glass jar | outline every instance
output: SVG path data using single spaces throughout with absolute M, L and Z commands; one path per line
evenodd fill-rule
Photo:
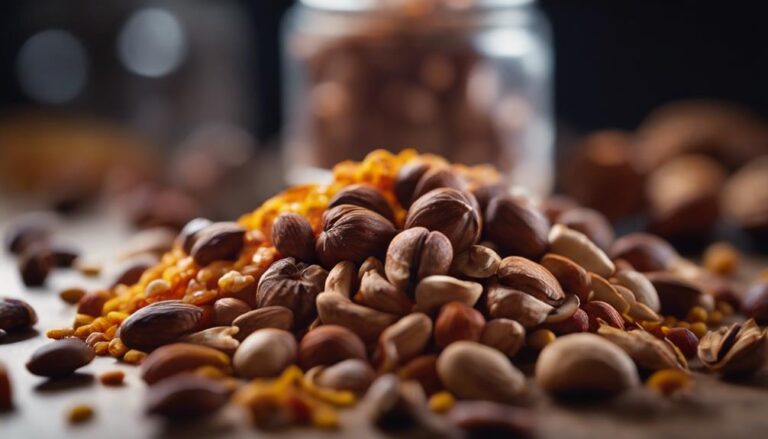
M 469 164 L 492 163 L 503 171 L 510 184 L 520 184 L 535 194 L 546 194 L 552 187 L 553 126 L 551 110 L 551 48 L 548 23 L 531 0 L 303 0 L 288 13 L 284 31 L 284 72 L 285 146 L 289 181 L 297 183 L 318 178 L 317 170 L 327 169 L 341 160 L 362 158 L 371 150 L 381 148 L 396 151 L 407 148 L 444 155 L 450 160 Z

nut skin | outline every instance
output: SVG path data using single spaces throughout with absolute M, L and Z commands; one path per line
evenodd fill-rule
M 423 175 L 430 169 L 430 165 L 424 162 L 414 160 L 403 165 L 398 172 L 394 186 L 394 191 L 400 205 L 405 208 L 408 208 L 414 200 L 413 196 L 416 186 Z
M 526 334 L 525 328 L 518 322 L 514 320 L 502 318 L 497 318 L 486 322 L 479 340 L 482 344 L 493 348 L 501 352 L 509 357 L 513 357 L 522 347 L 525 342 Z
M 166 344 L 172 343 L 182 337 L 198 330 L 203 318 L 203 310 L 197 306 L 174 300 L 157 302 L 149 305 L 132 314 L 121 324 L 119 333 L 122 341 L 129 348 L 147 352 Z
M 438 347 L 444 348 L 456 341 L 460 340 L 479 341 L 485 326 L 485 319 L 479 311 L 460 302 L 450 302 L 442 306 L 435 322 L 434 333 L 435 342 Z
M 670 328 L 666 335 L 666 339 L 673 343 L 683 354 L 688 360 L 696 356 L 699 339 L 693 332 L 686 328 Z
M 198 236 L 191 250 L 190 254 L 197 265 L 201 266 L 205 266 L 217 260 L 235 260 L 243 247 L 246 230 L 236 223 L 230 222 L 218 222 L 208 226 L 198 232 Z
M 587 208 L 574 208 L 564 212 L 557 217 L 556 223 L 562 224 L 585 235 L 593 242 L 604 251 L 608 251 L 615 238 L 615 233 L 610 223 L 606 217 L 598 211 Z
M 36 324 L 38 320 L 37 314 L 29 304 L 22 300 L 11 298 L 0 298 L 0 329 L 7 332 L 22 331 L 30 328 Z
M 583 311 L 587 314 L 589 323 L 589 332 L 596 332 L 600 327 L 598 319 L 605 321 L 609 325 L 615 328 L 624 329 L 624 320 L 618 312 L 609 304 L 601 301 L 592 301 L 583 305 Z
M 71 374 L 76 370 L 88 364 L 93 360 L 95 353 L 93 349 L 82 341 L 74 338 L 68 338 L 49 343 L 37 349 L 26 364 L 27 370 L 33 374 L 53 378 L 63 377 Z
M 471 194 L 451 188 L 438 188 L 427 193 L 416 200 L 409 209 L 406 218 L 404 228 L 409 229 L 415 227 L 424 227 L 429 230 L 441 232 L 449 239 L 452 245 L 454 254 L 461 253 L 477 242 L 480 237 L 482 225 L 476 201 Z
M 170 377 L 186 371 L 191 371 L 202 366 L 211 366 L 221 369 L 229 369 L 230 359 L 226 354 L 210 347 L 187 343 L 173 343 L 159 348 L 150 353 L 141 364 L 141 377 L 147 384 L 152 385 Z
M 431 232 L 423 227 L 414 227 L 405 230 L 396 235 L 389 245 L 385 262 L 385 272 L 390 283 L 402 291 L 412 291 L 413 287 L 424 278 L 431 275 L 440 275 L 448 273 L 453 256 L 453 250 L 450 240 L 442 233 L 435 231 Z
M 501 261 L 497 272 L 498 282 L 503 285 L 523 292 L 532 296 L 550 305 L 555 305 L 560 303 L 565 299 L 565 295 L 558 281 L 552 273 L 542 266 L 525 258 L 516 256 L 511 256 L 505 258 Z
M 256 331 L 247 337 L 240 345 L 233 358 L 233 364 L 238 376 L 245 378 L 262 378 L 278 376 L 284 369 L 296 361 L 297 353 L 297 344 L 293 334 L 283 330 L 270 328 L 264 328 Z
M 175 420 L 179 420 L 204 417 L 213 415 L 229 401 L 229 391 L 222 383 L 191 373 L 185 373 L 171 377 L 149 388 L 146 401 L 146 410 L 148 414 L 156 415 Z
M 292 311 L 297 327 L 303 327 L 309 324 L 315 317 L 315 298 L 323 289 L 328 273 L 318 265 L 308 265 L 296 262 L 295 258 L 285 258 L 274 263 L 268 268 L 259 280 L 256 293 L 257 308 L 268 306 L 282 306 Z
M 749 318 L 753 318 L 757 323 L 762 324 L 768 323 L 768 282 L 759 282 L 750 287 L 742 300 L 741 309 L 744 314 Z
M 666 241 L 654 235 L 643 233 L 632 233 L 617 239 L 613 244 L 609 252 L 610 257 L 615 260 L 622 259 L 629 263 L 636 270 L 642 272 L 664 271 L 669 269 L 680 257 L 676 250 Z
M 296 258 L 296 260 L 309 262 L 315 258 L 315 242 L 314 233 L 308 220 L 300 215 L 292 213 L 285 213 L 280 215 L 274 220 L 271 230 L 271 238 L 275 247 L 283 256 Z
M 306 333 L 299 344 L 298 351 L 298 362 L 305 371 L 317 366 L 330 366 L 345 360 L 352 359 L 367 360 L 365 344 L 355 333 L 344 327 L 336 325 L 323 325 Z
M 355 184 L 346 187 L 338 192 L 334 196 L 329 202 L 328 210 L 343 204 L 358 206 L 372 211 L 377 213 L 394 224 L 394 214 L 389 204 L 380 191 L 372 186 L 363 184 Z
M 586 301 L 591 290 L 591 280 L 587 271 L 567 257 L 550 253 L 548 253 L 541 259 L 540 264 L 555 276 L 555 277 L 565 293 L 574 294 L 578 296 L 582 301 Z
M 549 220 L 540 211 L 525 200 L 504 194 L 493 198 L 489 203 L 485 213 L 485 234 L 487 238 L 500 246 L 502 255 L 517 255 L 537 260 L 546 253 L 548 246 L 547 238 L 550 226 Z
M 359 265 L 369 256 L 382 257 L 385 253 L 386 249 L 396 232 L 394 225 L 384 217 L 377 213 L 359 206 L 347 205 L 340 205 L 326 211 L 323 215 L 323 229 L 316 242 L 316 254 L 324 267 L 330 268 L 342 261 L 349 261 Z

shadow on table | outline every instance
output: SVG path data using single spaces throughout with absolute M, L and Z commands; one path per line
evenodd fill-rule
M 27 329 L 27 330 L 16 332 L 7 333 L 5 336 L 0 337 L 0 345 L 3 345 L 15 343 L 27 340 L 35 337 L 39 335 L 39 331 L 32 329 Z
M 82 387 L 90 386 L 94 382 L 94 377 L 92 374 L 84 373 L 75 373 L 69 376 L 58 378 L 50 378 L 35 386 L 34 390 L 42 393 L 66 391 Z

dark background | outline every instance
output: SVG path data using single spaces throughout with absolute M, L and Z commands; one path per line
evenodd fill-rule
M 768 72 L 768 59 L 765 46 L 768 41 L 768 30 L 760 2 L 682 1 L 545 0 L 538 2 L 552 23 L 556 58 L 555 93 L 558 124 L 578 132 L 609 127 L 634 128 L 650 110 L 662 103 L 679 98 L 694 97 L 720 98 L 739 102 L 768 117 L 768 88 L 764 87 Z M 260 110 L 253 124 L 260 140 L 272 139 L 280 128 L 279 93 L 279 31 L 281 18 L 292 0 L 251 0 L 242 2 L 258 36 L 254 59 L 256 66 L 254 96 Z M 26 101 L 17 87 L 12 66 L 18 48 L 25 36 L 20 34 L 17 11 L 21 2 L 11 0 L 0 5 L 0 111 L 15 108 Z

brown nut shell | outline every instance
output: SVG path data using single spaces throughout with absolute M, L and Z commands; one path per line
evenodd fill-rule
M 453 257 L 453 250 L 450 240 L 443 234 L 439 232 L 431 232 L 423 227 L 414 227 L 405 230 L 396 235 L 389 245 L 387 252 L 384 269 L 390 283 L 402 291 L 409 291 L 420 281 L 424 278 L 431 275 L 439 275 L 448 273 Z
M 308 220 L 303 216 L 293 213 L 283 213 L 276 218 L 272 224 L 271 233 L 271 239 L 276 249 L 285 257 L 292 257 L 299 261 L 312 261 L 315 256 L 315 239 L 313 230 Z
M 454 253 L 461 253 L 477 242 L 480 236 L 482 225 L 477 207 L 477 202 L 471 194 L 451 188 L 440 188 L 431 191 L 417 199 L 410 207 L 406 218 L 404 228 L 423 227 L 432 231 L 438 231 L 445 235 L 451 242 Z
M 292 258 L 286 258 L 273 263 L 264 273 L 258 283 L 256 294 L 256 303 L 259 308 L 269 306 L 280 306 L 290 309 L 293 313 L 296 325 L 300 327 L 308 325 L 315 317 L 315 308 L 314 303 L 317 296 L 323 289 L 328 275 L 327 271 L 317 265 L 309 265 L 298 263 Z
M 362 207 L 377 213 L 394 224 L 394 214 L 388 202 L 381 192 L 373 186 L 362 184 L 355 184 L 346 187 L 337 192 L 329 202 L 328 209 L 344 204 Z
M 350 261 L 356 264 L 362 263 L 369 256 L 382 257 L 385 253 L 386 249 L 392 239 L 396 235 L 396 230 L 392 222 L 375 212 L 362 207 L 350 205 L 340 205 L 326 211 L 323 215 L 323 230 L 317 238 L 315 250 L 318 257 L 324 266 L 330 268 L 342 261 Z
M 202 366 L 210 366 L 228 371 L 230 364 L 229 356 L 218 350 L 209 347 L 188 343 L 174 343 L 157 348 L 145 358 L 141 366 L 141 377 L 147 384 L 152 385 L 171 376 L 184 372 L 193 370 Z

